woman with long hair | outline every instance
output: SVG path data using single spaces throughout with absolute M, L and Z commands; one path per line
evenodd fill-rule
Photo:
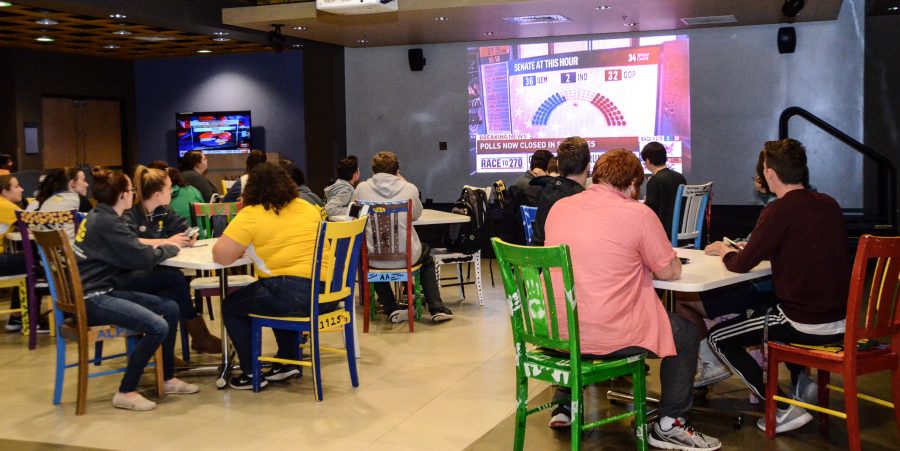
M 178 167 L 184 180 L 190 185 L 196 188 L 202 194 L 204 202 L 210 202 L 212 195 L 219 192 L 215 186 L 205 177 L 208 167 L 208 163 L 207 156 L 200 151 L 189 151 L 180 159 Z
M 115 407 L 130 410 L 154 410 L 157 404 L 143 397 L 136 389 L 144 369 L 158 347 L 162 344 L 164 383 L 164 394 L 190 394 L 199 392 L 198 386 L 180 380 L 174 376 L 174 348 L 179 309 L 175 300 L 139 292 L 117 289 L 113 281 L 122 271 L 149 270 L 162 261 L 178 254 L 180 248 L 172 243 L 144 244 L 122 216 L 133 204 L 134 188 L 128 176 L 118 171 L 107 171 L 97 167 L 92 172 L 94 183 L 93 195 L 98 203 L 81 225 L 75 240 L 74 248 L 82 283 L 89 324 L 111 324 L 142 334 L 132 349 L 124 375 L 112 402 Z
M 8 175 L 0 175 L 0 277 L 25 273 L 25 260 L 23 255 L 5 253 L 5 240 L 7 233 L 15 230 L 16 212 L 22 199 L 23 190 L 15 176 Z M 5 327 L 6 331 L 19 331 L 22 327 L 21 315 L 13 314 L 9 318 Z M 19 290 L 12 290 L 10 309 L 16 309 L 20 307 Z M 49 331 L 44 329 L 44 333 Z
M 182 247 L 191 246 L 197 238 L 185 236 L 189 225 L 184 218 L 176 214 L 169 206 L 172 190 L 172 182 L 165 171 L 138 165 L 134 175 L 135 199 L 134 206 L 125 212 L 124 217 L 140 239 L 142 243 L 153 246 L 172 244 Z M 184 320 L 191 339 L 191 350 L 202 353 L 221 353 L 221 340 L 210 333 L 202 317 L 198 315 L 192 302 L 188 280 L 179 269 L 155 265 L 152 269 L 120 272 L 115 279 L 114 283 L 117 288 L 143 292 L 175 300 L 179 306 L 180 318 Z
M 190 185 L 185 181 L 178 168 L 170 166 L 164 161 L 160 160 L 156 160 L 148 165 L 148 167 L 166 171 L 172 183 L 172 189 L 171 200 L 169 205 L 174 212 L 186 220 L 190 220 L 191 214 L 191 203 L 204 203 L 202 195 L 199 190 Z
M 239 357 L 242 375 L 234 377 L 229 382 L 233 389 L 252 389 L 251 352 L 251 314 L 274 316 L 305 316 L 310 314 L 312 268 L 316 236 L 322 217 L 318 208 L 298 198 L 297 187 L 284 170 L 272 163 L 261 163 L 250 173 L 243 197 L 244 206 L 227 227 L 213 249 L 213 258 L 218 264 L 228 265 L 247 252 L 257 265 L 259 280 L 228 295 L 222 305 L 223 320 Z M 295 332 L 276 330 L 275 334 L 278 345 L 277 358 L 299 359 L 299 335 Z M 299 375 L 299 367 L 292 365 L 274 364 L 260 383 L 264 387 L 268 381 L 278 381 Z
M 41 179 L 36 197 L 27 207 L 27 211 L 43 211 L 47 212 L 56 211 L 76 210 L 82 212 L 87 212 L 91 210 L 92 206 L 87 198 L 88 183 L 84 172 L 81 168 L 67 167 L 47 170 Z

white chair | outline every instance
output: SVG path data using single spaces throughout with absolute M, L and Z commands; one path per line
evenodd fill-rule
M 713 182 L 709 182 L 702 185 L 679 185 L 676 193 L 671 234 L 673 247 L 678 247 L 680 240 L 694 240 L 693 245 L 694 249 L 702 249 L 702 233 L 706 210 Z
M 435 274 L 439 287 L 444 287 L 459 286 L 461 299 L 465 299 L 465 285 L 474 283 L 478 295 L 479 305 L 484 306 L 484 300 L 481 276 L 481 251 L 478 250 L 471 254 L 467 254 L 459 252 L 450 252 L 444 248 L 431 249 L 431 254 L 435 264 Z M 474 282 L 464 280 L 462 273 L 462 263 L 474 264 L 475 278 Z M 456 264 L 457 276 L 455 279 L 451 277 L 442 279 L 441 274 L 441 265 Z M 485 192 L 485 199 L 489 202 L 491 196 L 493 192 L 493 187 L 478 187 L 466 185 L 463 187 L 473 190 L 480 190 Z M 444 280 L 457 280 L 455 283 L 443 284 Z M 484 205 L 483 211 L 487 213 L 487 205 Z M 471 278 L 468 274 L 466 279 Z M 482 220 L 486 221 L 487 217 Z

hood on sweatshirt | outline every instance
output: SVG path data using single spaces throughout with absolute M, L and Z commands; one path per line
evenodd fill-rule
M 376 193 L 385 198 L 391 198 L 398 195 L 408 183 L 407 181 L 398 176 L 386 173 L 377 173 L 365 182 L 369 184 Z

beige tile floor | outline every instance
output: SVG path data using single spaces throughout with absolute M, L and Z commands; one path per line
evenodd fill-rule
M 485 264 L 485 307 L 473 299 L 475 287 L 467 287 L 468 300 L 459 303 L 458 288 L 443 288 L 442 295 L 456 316 L 454 320 L 437 326 L 426 320 L 418 321 L 414 335 L 408 333 L 406 324 L 394 325 L 379 317 L 368 334 L 360 334 L 362 357 L 358 361 L 360 387 L 351 388 L 345 360 L 335 355 L 323 357 L 324 401 L 316 403 L 309 375 L 286 383 L 272 383 L 260 393 L 215 388 L 213 375 L 190 376 L 186 379 L 201 386 L 201 393 L 189 396 L 169 396 L 152 412 L 128 412 L 113 408 L 110 401 L 119 381 L 119 375 L 90 379 L 87 415 L 75 417 L 75 372 L 68 371 L 62 405 L 51 405 L 56 349 L 49 337 L 41 337 L 37 350 L 28 352 L 24 337 L 17 334 L 0 334 L 0 384 L 5 414 L 0 417 L 0 439 L 112 449 L 256 449 L 266 446 L 273 449 L 362 450 L 460 450 L 473 443 L 514 411 L 513 362 L 510 325 L 496 267 L 493 272 L 498 285 L 492 289 Z M 275 352 L 274 338 L 267 331 L 264 351 Z M 146 373 L 141 390 L 151 394 L 152 375 Z M 340 345 L 340 336 L 331 334 L 323 340 Z M 539 393 L 547 386 L 535 382 L 532 393 Z M 70 360 L 75 358 L 75 346 L 69 346 Z M 218 321 L 210 329 L 218 330 Z M 214 361 L 208 354 L 202 359 Z

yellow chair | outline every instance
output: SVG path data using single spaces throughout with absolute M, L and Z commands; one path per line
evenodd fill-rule
M 14 308 L 10 305 L 10 309 L 0 309 L 0 314 L 13 314 L 17 313 L 21 314 L 22 330 L 23 335 L 29 332 L 28 326 L 29 324 L 27 286 L 27 274 L 20 274 L 18 275 L 4 276 L 0 277 L 0 288 L 17 288 L 19 296 L 20 304 L 19 308 Z

